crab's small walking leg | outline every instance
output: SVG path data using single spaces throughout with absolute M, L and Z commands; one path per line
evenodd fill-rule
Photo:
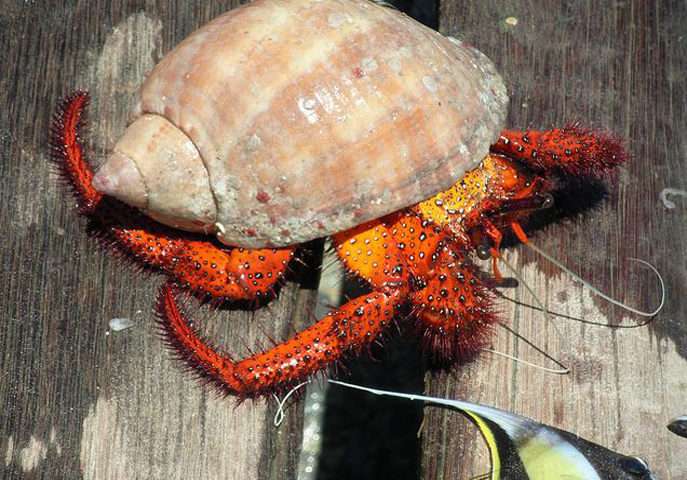
M 91 186 L 93 172 L 85 158 L 79 138 L 88 102 L 88 93 L 79 91 L 71 95 L 60 104 L 52 125 L 51 146 L 54 160 L 72 191 L 82 214 L 88 217 L 94 230 L 107 237 L 107 241 L 141 266 L 161 269 L 194 292 L 214 298 L 252 300 L 271 294 L 275 284 L 283 278 L 293 254 L 293 248 L 273 249 L 244 249 L 221 246 L 215 241 L 199 235 L 181 233 L 151 220 L 135 209 L 108 197 L 104 197 Z
M 419 334 L 425 351 L 433 362 L 440 365 L 451 365 L 457 362 L 463 362 L 471 359 L 484 348 L 493 324 L 496 320 L 493 310 L 493 297 L 484 281 L 477 274 L 477 270 L 466 257 L 446 246 L 441 249 L 434 267 L 426 278 L 424 287 L 411 293 L 409 299 L 411 303 Z

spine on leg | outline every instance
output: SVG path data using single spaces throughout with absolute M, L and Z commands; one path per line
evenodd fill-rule
M 530 165 L 536 169 L 547 170 L 557 170 L 580 176 L 595 176 L 607 173 L 616 166 L 625 161 L 628 155 L 623 149 L 621 141 L 602 132 L 584 128 L 574 124 L 567 127 L 544 132 L 534 131 L 503 131 L 499 139 L 491 148 L 492 152 L 502 154 Z
M 374 341 L 389 325 L 393 319 L 396 307 L 403 299 L 403 295 L 399 290 L 388 293 L 375 292 L 355 299 L 295 336 L 271 349 L 236 362 L 230 357 L 219 353 L 199 337 L 188 324 L 178 306 L 172 286 L 164 285 L 158 299 L 159 323 L 169 344 L 194 372 L 225 394 L 235 395 L 242 399 L 261 397 L 273 392 L 282 393 L 314 373 L 339 361 L 347 351 L 357 351 Z
M 85 113 L 89 99 L 88 93 L 83 91 L 76 91 L 60 102 L 54 115 L 50 133 L 50 147 L 52 158 L 60 170 L 62 176 L 69 186 L 76 200 L 80 212 L 85 213 L 92 211 L 100 200 L 102 195 L 91 186 L 93 174 L 85 159 L 79 136 L 85 121 Z

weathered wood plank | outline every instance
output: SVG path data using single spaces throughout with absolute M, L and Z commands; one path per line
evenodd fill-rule
M 676 210 L 667 210 L 658 198 L 663 187 L 686 188 L 687 182 L 685 131 L 687 127 L 687 48 L 683 34 L 687 13 L 684 2 L 630 0 L 625 2 L 473 1 L 442 1 L 441 32 L 456 35 L 476 45 L 496 62 L 507 83 L 512 100 L 508 126 L 543 128 L 576 118 L 624 135 L 634 156 L 609 192 L 609 200 L 591 212 L 564 224 L 551 225 L 533 236 L 535 241 L 594 284 L 633 305 L 653 308 L 659 298 L 657 283 L 649 272 L 626 261 L 631 257 L 644 259 L 656 265 L 667 282 L 667 306 L 648 327 L 614 329 L 559 317 L 556 322 L 570 340 L 572 354 L 536 310 L 502 301 L 498 304 L 507 325 L 524 339 L 499 328 L 493 347 L 530 361 L 547 362 L 523 341 L 527 339 L 572 365 L 573 373 L 566 376 L 548 374 L 487 354 L 473 366 L 448 376 L 427 376 L 428 394 L 462 398 L 503 408 L 574 432 L 617 451 L 643 456 L 662 478 L 687 478 L 687 442 L 664 429 L 668 420 L 684 411 L 687 404 L 687 333 L 685 297 L 687 245 L 686 202 L 678 198 Z M 474 427 L 454 412 L 427 407 L 423 441 L 423 479 L 457 479 L 488 471 L 486 448 Z M 641 321 L 588 294 L 546 262 L 519 246 L 507 255 L 550 309 L 587 321 L 629 327 Z M 534 303 L 523 290 L 505 289 L 506 294 L 528 304 Z
M 164 349 L 153 322 L 154 297 L 160 277 L 139 274 L 104 251 L 87 234 L 47 159 L 47 134 L 52 111 L 59 97 L 80 86 L 93 93 L 88 141 L 94 162 L 100 161 L 126 123 L 136 89 L 155 61 L 194 29 L 239 2 L 113 2 L 96 0 L 87 2 L 4 2 L 0 11 L 0 101 L 3 107 L 0 117 L 0 221 L 3 226 L 0 247 L 0 407 L 0 478 L 100 479 L 143 478 L 294 478 L 301 438 L 301 405 L 291 408 L 279 431 L 271 425 L 276 408 L 249 402 L 237 407 L 232 399 L 224 399 L 197 384 Z M 278 300 L 255 312 L 201 310 L 203 333 L 238 356 L 268 339 L 290 336 L 292 319 L 308 318 L 315 297 L 312 278 L 304 285 L 287 283 Z M 118 332 L 108 330 L 108 320 L 117 317 L 133 318 L 134 327 Z

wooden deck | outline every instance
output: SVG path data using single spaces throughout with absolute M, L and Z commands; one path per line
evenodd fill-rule
M 32 2 L 4 1 L 0 13 L 0 211 L 2 229 L 0 287 L 0 479 L 294 479 L 303 423 L 296 404 L 279 430 L 271 426 L 275 405 L 235 404 L 201 387 L 168 356 L 152 322 L 152 307 L 160 277 L 140 274 L 108 255 L 87 235 L 48 162 L 47 135 L 54 104 L 76 86 L 93 92 L 88 141 L 93 158 L 100 161 L 125 124 L 138 85 L 157 59 L 193 30 L 238 2 L 134 2 L 94 0 L 62 6 L 40 0 Z M 629 327 L 641 320 L 591 296 L 542 259 L 518 246 L 506 253 L 550 309 L 584 321 L 558 317 L 555 321 L 570 340 L 570 352 L 536 310 L 504 300 L 498 304 L 506 325 L 520 336 L 498 327 L 493 348 L 546 364 L 526 340 L 573 366 L 573 374 L 562 376 L 544 373 L 487 354 L 470 368 L 426 378 L 428 394 L 458 397 L 500 407 L 573 432 L 615 450 L 644 457 L 664 480 L 687 480 L 687 442 L 664 429 L 670 418 L 687 412 L 687 307 L 683 301 L 687 279 L 687 200 L 675 197 L 676 208 L 668 211 L 658 197 L 664 188 L 687 189 L 687 35 L 687 6 L 682 1 L 552 2 L 541 0 L 442 1 L 440 30 L 471 42 L 494 60 L 506 80 L 512 99 L 508 126 L 544 128 L 574 119 L 624 135 L 634 156 L 609 190 L 609 199 L 586 214 L 542 228 L 532 239 L 603 290 L 634 305 L 652 309 L 659 297 L 657 282 L 649 272 L 626 261 L 632 257 L 650 261 L 661 271 L 667 286 L 666 306 L 650 325 L 637 328 L 608 328 L 591 322 Z M 282 338 L 307 321 L 314 299 L 312 275 L 286 285 L 278 300 L 255 312 L 199 310 L 203 332 L 237 354 L 269 337 Z M 421 476 L 426 479 L 463 479 L 487 470 L 486 450 L 474 427 L 456 413 L 427 407 L 422 440 Z M 107 326 L 112 318 L 132 318 L 134 327 L 116 332 Z M 504 294 L 528 305 L 533 301 L 522 289 L 507 289 Z

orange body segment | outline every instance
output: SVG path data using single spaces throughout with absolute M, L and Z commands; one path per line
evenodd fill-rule
M 381 219 L 365 223 L 354 228 L 336 235 L 332 237 L 335 248 L 340 258 L 350 273 L 361 278 L 374 287 L 378 288 L 398 280 L 399 276 L 403 271 L 396 270 L 399 266 L 403 267 L 403 252 L 396 242 L 387 223 L 387 217 Z

